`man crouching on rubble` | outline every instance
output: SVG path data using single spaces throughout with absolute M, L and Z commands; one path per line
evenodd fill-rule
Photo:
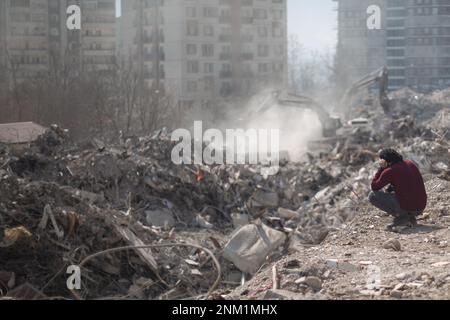
M 395 217 L 392 225 L 387 226 L 389 230 L 393 230 L 397 227 L 413 227 L 417 226 L 417 222 L 416 217 L 423 213 L 427 204 L 427 194 L 422 176 L 417 166 L 411 160 L 404 160 L 402 156 L 396 151 L 392 149 L 384 149 L 379 154 L 379 161 L 380 167 L 373 180 L 371 185 L 372 191 L 369 196 L 370 203 L 379 209 Z M 386 191 L 381 190 L 389 185 Z

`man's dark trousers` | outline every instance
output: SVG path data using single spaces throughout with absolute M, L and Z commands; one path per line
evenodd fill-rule
M 400 204 L 397 198 L 394 193 L 389 193 L 382 191 L 376 191 L 369 194 L 369 200 L 372 205 L 385 212 L 395 217 L 418 216 L 424 212 L 422 211 L 407 211 L 401 208 Z

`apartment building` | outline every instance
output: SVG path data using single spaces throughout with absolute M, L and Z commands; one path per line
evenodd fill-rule
M 387 23 L 388 32 L 387 45 L 387 64 L 392 69 L 391 74 L 393 78 L 392 88 L 407 86 L 424 90 L 431 90 L 449 87 L 450 83 L 450 0 L 388 0 Z
M 202 102 L 214 101 L 218 97 L 229 97 L 246 96 L 263 87 L 277 87 L 286 85 L 287 71 L 287 0 L 122 0 L 122 15 L 120 24 L 119 55 L 124 59 L 130 59 L 142 74 L 149 86 L 157 90 L 168 89 L 177 96 L 178 101 L 182 101 L 186 105 Z
M 369 30 L 367 26 L 367 9 L 374 4 L 384 10 L 386 5 L 386 0 L 333 0 L 337 2 L 338 20 L 338 43 L 336 55 L 336 63 L 343 87 L 347 86 L 351 83 L 377 69 L 385 65 L 386 46 L 385 41 L 386 32 L 385 28 Z M 385 26 L 385 16 L 381 14 L 382 26 Z
M 382 10 L 382 30 L 368 30 L 365 21 L 356 25 L 352 24 L 346 15 L 348 9 L 354 11 L 366 20 L 368 16 L 366 12 L 367 7 L 374 2 L 347 0 L 337 0 L 339 13 L 339 34 L 338 57 L 347 57 L 347 61 L 358 61 L 358 63 L 350 63 L 350 68 L 353 72 L 350 78 L 354 80 L 368 70 L 374 70 L 374 66 L 369 64 L 373 61 L 382 62 L 390 68 L 390 89 L 395 90 L 406 86 L 425 91 L 450 87 L 450 0 L 384 0 L 379 3 Z M 350 37 L 352 33 L 368 35 L 366 45 L 361 38 L 357 39 Z M 362 50 L 362 61 L 358 60 L 359 51 L 348 50 L 353 47 L 360 46 L 367 51 Z M 371 47 L 382 48 L 382 53 L 372 50 Z M 373 36 L 374 31 L 380 32 L 376 41 Z M 338 59 L 337 64 L 343 69 L 344 63 Z M 382 46 L 379 46 L 381 40 Z
M 61 67 L 70 63 L 77 70 L 106 70 L 112 66 L 115 61 L 115 0 L 3 0 L 0 7 L 0 31 L 1 65 L 8 70 L 9 78 L 14 77 L 17 81 L 42 76 L 54 67 Z M 73 4 L 80 5 L 82 19 L 81 30 L 69 30 L 66 25 L 67 17 L 67 7 Z
M 6 72 L 5 68 L 6 54 L 6 1 L 0 1 L 0 90 L 5 86 L 3 85 L 6 80 Z

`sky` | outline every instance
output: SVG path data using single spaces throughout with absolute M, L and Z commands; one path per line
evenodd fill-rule
M 333 9 L 337 3 L 331 0 L 288 0 L 288 35 L 294 34 L 298 36 L 300 41 L 304 48 L 309 51 L 317 51 L 321 52 L 328 51 L 334 51 L 337 39 L 336 29 L 337 25 L 336 18 L 336 13 Z M 120 7 L 120 0 L 116 0 L 119 9 Z
M 311 51 L 334 51 L 337 41 L 337 13 L 334 9 L 336 2 L 329 0 L 288 0 L 288 35 L 294 34 L 298 36 L 299 40 L 306 50 Z

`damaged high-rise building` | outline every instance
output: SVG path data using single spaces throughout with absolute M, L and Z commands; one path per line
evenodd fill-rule
M 122 2 L 122 15 L 120 19 L 119 54 L 124 60 L 131 60 L 144 78 L 148 85 L 158 89 L 167 88 L 185 105 L 191 105 L 195 103 L 213 101 L 219 97 L 227 97 L 246 96 L 263 87 L 276 87 L 285 85 L 287 77 L 287 0 L 205 0 L 201 1 L 187 0 L 128 0 Z
M 18 81 L 41 76 L 51 71 L 53 67 L 60 68 L 71 66 L 77 70 L 106 70 L 112 67 L 115 61 L 116 21 L 115 0 L 91 0 L 87 1 L 71 0 L 5 0 L 0 2 L 0 63 L 4 71 L 3 76 Z M 70 30 L 67 26 L 67 18 L 71 16 L 66 11 L 70 5 L 78 5 L 81 9 L 81 30 Z
M 421 90 L 431 90 L 448 87 L 450 83 L 450 4 L 449 0 L 335 0 L 338 4 L 338 44 L 336 62 L 340 78 L 350 82 L 355 80 L 383 65 L 388 65 L 390 73 L 389 87 L 394 90 L 404 87 L 410 87 Z M 368 29 L 367 21 L 373 13 L 368 8 L 376 4 L 381 9 L 380 16 L 381 28 Z

